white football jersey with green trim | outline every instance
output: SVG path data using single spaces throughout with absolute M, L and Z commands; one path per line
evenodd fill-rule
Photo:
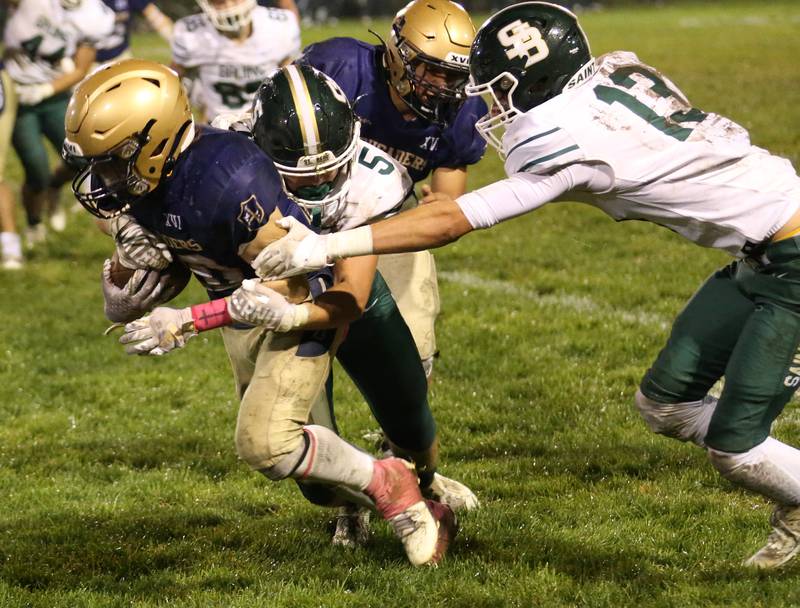
M 597 58 L 597 73 L 583 84 L 548 101 L 518 117 L 502 137 L 508 176 L 523 172 L 546 177 L 576 162 L 601 167 L 611 174 L 611 187 L 601 192 L 570 190 L 558 199 L 593 204 L 616 220 L 639 219 L 660 224 L 703 246 L 716 247 L 738 255 L 746 244 L 761 242 L 776 233 L 800 207 L 800 180 L 790 162 L 751 144 L 746 130 L 727 118 L 693 108 L 678 88 L 656 70 L 640 62 L 634 53 L 618 51 Z
M 257 6 L 252 13 L 252 34 L 245 40 L 240 42 L 227 37 L 216 29 L 205 14 L 197 14 L 182 18 L 175 23 L 172 42 L 172 58 L 174 63 L 196 74 L 199 102 L 205 107 L 205 114 L 209 121 L 219 114 L 243 110 L 249 107 L 260 83 L 285 60 L 298 56 L 301 50 L 300 29 L 295 15 L 287 10 Z
M 96 45 L 114 31 L 115 13 L 99 0 L 82 0 L 80 6 L 71 10 L 63 9 L 59 0 L 22 0 L 9 18 L 4 29 L 4 42 L 6 47 L 5 64 L 8 73 L 14 81 L 23 84 L 40 84 L 50 82 L 66 71 L 61 61 L 66 58 L 72 59 L 79 44 Z
M 350 229 L 388 217 L 400 211 L 402 206 L 413 190 L 413 183 L 405 168 L 389 155 L 376 147 L 361 140 L 356 152 L 356 161 L 351 177 L 350 189 L 346 198 L 346 206 L 333 231 Z

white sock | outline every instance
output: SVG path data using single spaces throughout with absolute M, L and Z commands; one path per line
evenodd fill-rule
M 765 441 L 746 452 L 740 453 L 722 452 L 709 448 L 708 452 L 710 461 L 724 477 L 739 485 L 769 498 L 783 505 L 800 505 L 800 450 L 768 436 Z
M 317 425 L 309 425 L 304 428 L 309 444 L 304 456 L 291 476 L 296 478 L 346 486 L 354 490 L 364 491 L 372 479 L 374 458 L 345 441 L 330 429 Z
M 14 232 L 0 232 L 0 251 L 2 251 L 2 256 L 9 258 L 21 258 L 22 256 L 21 238 L 19 234 Z

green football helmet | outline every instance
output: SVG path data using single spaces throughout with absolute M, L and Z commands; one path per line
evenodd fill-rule
M 595 68 L 588 41 L 574 14 L 561 6 L 545 2 L 523 2 L 505 8 L 486 21 L 479 30 L 470 50 L 470 83 L 465 90 L 469 96 L 484 96 L 490 109 L 489 113 L 477 122 L 476 128 L 485 139 L 502 154 L 501 137 L 496 131 L 512 122 L 516 116 L 583 82 L 594 73 Z
M 310 66 L 291 64 L 275 71 L 261 84 L 254 99 L 252 135 L 258 146 L 271 157 L 281 177 L 286 194 L 299 205 L 316 226 L 328 227 L 334 224 L 344 211 L 359 140 L 360 125 L 346 96 L 334 80 Z

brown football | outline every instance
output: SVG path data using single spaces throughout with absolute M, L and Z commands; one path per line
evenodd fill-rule
M 167 275 L 164 289 L 162 303 L 174 297 L 183 290 L 188 283 L 191 277 L 191 272 L 188 267 L 179 261 L 173 261 L 167 268 L 161 271 L 155 270 L 150 270 L 141 274 L 140 285 L 147 279 L 150 273 L 158 273 L 161 275 Z M 110 277 L 115 286 L 121 288 L 125 287 L 136 271 L 128 268 L 120 263 L 115 252 L 111 259 Z M 130 290 L 134 293 L 139 286 L 138 285 Z
M 110 277 L 113 284 L 119 288 L 123 288 L 134 274 L 135 270 L 122 265 L 119 261 L 116 251 L 115 251 L 111 259 Z

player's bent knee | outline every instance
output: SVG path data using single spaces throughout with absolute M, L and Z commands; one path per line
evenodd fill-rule
M 699 401 L 680 403 L 661 403 L 646 396 L 641 390 L 637 390 L 635 397 L 636 406 L 648 427 L 655 433 L 683 441 L 690 441 L 704 448 L 704 441 L 712 415 L 716 406 L 717 400 L 709 396 Z
M 238 456 L 253 469 L 261 472 L 270 479 L 277 480 L 287 477 L 291 472 L 291 467 L 295 466 L 298 460 L 296 457 L 292 463 L 286 463 L 287 458 L 300 449 L 305 450 L 305 442 L 302 427 L 298 427 L 295 433 L 278 433 L 267 430 L 263 432 L 254 432 L 254 429 L 242 428 L 241 426 L 237 428 L 235 443 Z M 289 468 L 288 472 L 284 472 L 284 468 Z

